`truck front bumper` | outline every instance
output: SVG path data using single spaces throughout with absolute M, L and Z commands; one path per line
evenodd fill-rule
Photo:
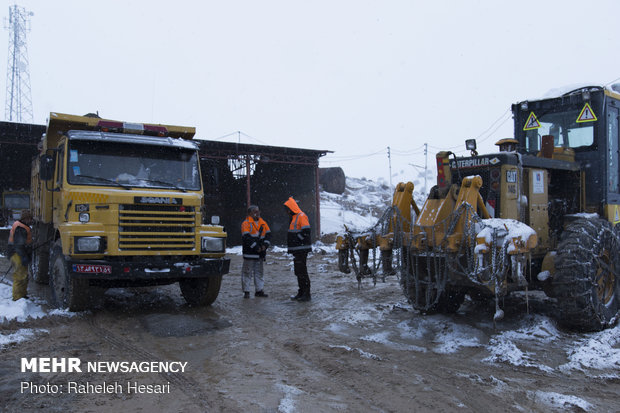
M 70 277 L 94 280 L 174 280 L 192 278 L 204 278 L 223 275 L 229 273 L 230 259 L 226 258 L 204 258 L 193 261 L 160 261 L 156 262 L 138 261 L 127 261 L 119 262 L 103 260 L 67 260 L 67 267 Z

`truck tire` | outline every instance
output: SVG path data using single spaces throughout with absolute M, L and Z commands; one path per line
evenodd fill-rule
M 62 251 L 62 247 L 58 241 L 54 246 L 50 262 L 50 273 L 49 282 L 51 289 L 51 294 L 53 303 L 57 308 L 66 309 L 70 311 L 84 311 L 88 306 L 89 291 L 88 286 L 88 280 L 72 278 L 69 273 L 66 261 Z
M 39 250 L 33 252 L 32 259 L 30 266 L 30 272 L 34 281 L 39 284 L 49 284 L 49 250 L 45 248 L 39 248 Z
M 617 232 L 608 221 L 600 219 L 578 219 L 567 226 L 561 236 L 555 260 L 556 273 L 552 282 L 553 296 L 557 298 L 558 303 L 557 320 L 560 325 L 574 330 L 585 331 L 599 331 L 613 323 L 620 307 L 620 245 Z
M 222 275 L 217 275 L 206 278 L 184 279 L 179 281 L 181 292 L 187 303 L 191 306 L 206 306 L 212 304 L 216 299 L 219 293 L 222 279 Z
M 39 246 L 32 252 L 32 259 L 30 265 L 30 273 L 34 281 L 39 284 L 49 284 L 49 269 L 50 247 L 46 242 L 48 235 L 48 226 L 37 222 L 33 227 L 32 233 L 33 243 Z

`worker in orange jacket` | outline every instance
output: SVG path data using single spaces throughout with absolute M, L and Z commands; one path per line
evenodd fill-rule
M 310 280 L 307 269 L 307 257 L 312 248 L 311 245 L 311 229 L 308 217 L 299 207 L 296 201 L 290 197 L 284 204 L 289 215 L 290 221 L 287 237 L 288 253 L 293 255 L 294 272 L 297 278 L 299 288 L 297 294 L 291 297 L 292 300 L 303 301 L 311 301 L 311 294 L 310 290 L 311 286 Z
M 266 251 L 270 245 L 271 232 L 269 227 L 265 220 L 260 217 L 260 211 L 259 207 L 255 205 L 251 205 L 248 209 L 248 215 L 241 225 L 243 262 L 242 269 L 242 288 L 244 292 L 244 298 L 250 298 L 250 291 L 252 280 L 254 281 L 255 293 L 255 297 L 269 297 L 264 291 L 264 280 L 263 265 L 266 255 Z
M 27 298 L 28 274 L 28 265 L 30 262 L 30 258 L 32 251 L 32 236 L 30 226 L 33 220 L 32 213 L 28 210 L 23 210 L 20 219 L 14 222 L 9 233 L 8 246 L 8 255 L 13 268 L 12 279 L 13 277 L 12 296 L 13 302 L 22 298 Z

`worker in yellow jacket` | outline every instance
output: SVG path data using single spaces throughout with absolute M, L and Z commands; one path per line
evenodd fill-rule
M 28 265 L 30 262 L 32 250 L 32 236 L 30 226 L 33 220 L 32 213 L 28 210 L 23 210 L 20 219 L 14 222 L 9 233 L 8 246 L 8 254 L 13 270 L 13 283 L 12 296 L 13 302 L 22 298 L 27 298 L 28 274 Z

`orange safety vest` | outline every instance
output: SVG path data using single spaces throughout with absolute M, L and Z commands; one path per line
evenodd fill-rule
M 15 230 L 16 230 L 18 226 L 26 230 L 27 234 L 27 240 L 26 242 L 28 245 L 32 243 L 32 239 L 31 228 L 18 220 L 14 222 L 11 228 L 8 241 L 9 245 L 14 243 L 14 238 Z
M 246 233 L 255 238 L 264 238 L 266 234 L 271 231 L 267 223 L 263 219 L 259 217 L 258 221 L 255 221 L 252 217 L 248 216 L 242 224 L 241 229 L 242 235 Z M 258 233 L 262 226 L 261 234 Z
M 311 240 L 308 234 L 304 236 L 303 231 L 310 231 L 310 225 L 309 220 L 306 214 L 302 212 L 295 200 L 291 197 L 283 204 L 293 213 L 288 230 L 287 238 L 288 252 L 293 253 L 299 251 L 311 251 Z
M 257 252 L 256 247 L 263 243 L 268 247 L 270 244 L 270 229 L 266 221 L 259 217 L 258 220 L 254 220 L 251 216 L 248 216 L 241 226 L 242 238 L 244 238 L 242 242 L 242 253 L 244 258 L 253 259 L 257 259 L 265 256 L 265 252 Z

